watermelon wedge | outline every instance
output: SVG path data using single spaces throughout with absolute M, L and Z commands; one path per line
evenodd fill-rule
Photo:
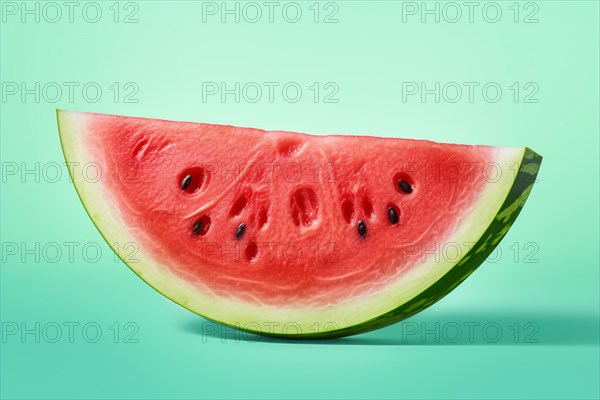
M 99 231 L 126 264 L 147 283 L 174 302 L 209 319 L 252 333 L 293 338 L 325 338 L 356 334 L 392 324 L 425 309 L 453 290 L 485 260 L 515 221 L 533 186 L 542 158 L 530 149 L 446 144 L 415 140 L 349 136 L 315 136 L 297 133 L 67 111 L 58 111 L 58 124 L 65 158 L 81 201 Z

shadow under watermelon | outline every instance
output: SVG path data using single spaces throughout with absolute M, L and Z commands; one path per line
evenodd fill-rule
M 284 339 L 262 336 L 240 331 L 211 321 L 198 316 L 185 321 L 181 328 L 187 333 L 199 335 L 202 341 L 241 342 L 317 345 L 369 345 L 430 346 L 561 346 L 565 345 L 578 346 L 596 345 L 600 342 L 599 329 L 599 316 L 592 314 L 572 314 L 568 315 L 534 312 L 521 312 L 515 313 L 483 313 L 479 312 L 429 313 L 416 316 L 382 329 L 354 336 L 335 339 L 313 340 Z

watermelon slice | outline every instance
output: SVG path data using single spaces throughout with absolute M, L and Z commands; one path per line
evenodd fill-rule
M 351 335 L 389 325 L 425 309 L 449 293 L 486 259 L 514 222 L 532 189 L 542 158 L 530 149 L 446 144 L 414 140 L 348 136 L 316 136 L 287 132 L 65 111 L 58 111 L 58 123 L 64 154 L 81 201 L 97 228 L 125 263 L 148 284 L 178 304 L 209 319 L 252 333 L 295 338 L 319 338 Z

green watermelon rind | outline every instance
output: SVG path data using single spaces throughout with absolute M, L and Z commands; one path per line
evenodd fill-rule
M 206 310 L 198 305 L 203 301 L 206 305 L 206 299 L 198 300 L 189 295 L 190 290 L 175 279 L 167 272 L 154 268 L 151 258 L 144 260 L 139 264 L 131 264 L 127 259 L 122 246 L 114 247 L 110 242 L 127 242 L 126 225 L 114 215 L 116 208 L 108 203 L 112 200 L 101 190 L 78 179 L 70 168 L 68 169 L 80 200 L 86 212 L 104 239 L 118 256 L 131 270 L 156 291 L 185 308 L 207 319 L 253 334 L 292 339 L 318 339 L 333 338 L 358 334 L 392 324 L 415 314 L 430 306 L 445 296 L 471 274 L 491 253 L 509 229 L 522 208 L 531 190 L 542 158 L 530 149 L 519 149 L 519 169 L 512 182 L 503 193 L 508 193 L 503 202 L 498 198 L 497 202 L 499 209 L 494 218 L 490 217 L 491 223 L 475 243 L 460 261 L 455 264 L 442 276 L 419 293 L 396 307 L 387 308 L 388 312 L 379 312 L 377 317 L 363 320 L 334 330 L 295 334 L 247 329 L 237 322 L 233 324 L 223 320 L 205 315 Z M 61 144 L 66 162 L 85 161 L 85 146 L 80 136 L 83 127 L 80 113 L 66 112 L 57 109 L 57 114 Z M 218 302 L 220 316 L 226 319 L 236 315 Z M 211 305 L 214 314 L 215 306 Z

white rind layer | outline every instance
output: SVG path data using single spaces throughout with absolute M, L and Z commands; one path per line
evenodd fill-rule
M 388 284 L 383 290 L 358 297 L 344 303 L 334 304 L 318 309 L 312 308 L 286 307 L 252 304 L 229 298 L 220 297 L 189 283 L 176 275 L 142 249 L 136 256 L 136 262 L 126 263 L 134 272 L 153 288 L 176 303 L 204 317 L 250 331 L 277 334 L 313 334 L 323 329 L 342 329 L 358 325 L 402 306 L 432 285 L 452 269 L 461 260 L 447 260 L 443 257 L 430 256 L 422 263 Z M 462 255 L 466 255 L 491 224 L 506 199 L 516 175 L 509 171 L 518 171 L 524 154 L 525 148 L 496 148 L 495 160 L 502 174 L 498 181 L 487 183 L 478 201 L 447 241 L 459 247 Z M 127 255 L 123 245 L 127 243 L 136 242 L 139 231 L 130 229 L 122 220 L 120 210 L 113 202 L 112 197 L 102 182 L 92 183 L 85 181 L 80 173 L 71 175 L 79 196 L 88 214 L 105 239 L 124 261 Z M 58 110 L 57 114 L 62 147 L 67 162 L 82 165 L 99 162 L 91 157 L 85 141 L 88 136 L 86 113 Z M 116 242 L 121 245 L 113 247 Z

